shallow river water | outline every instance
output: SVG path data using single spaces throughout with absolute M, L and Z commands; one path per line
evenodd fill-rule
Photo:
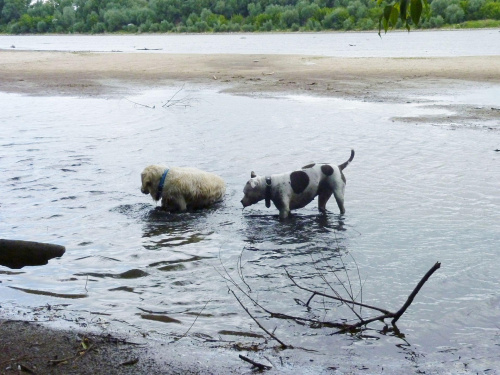
M 228 274 L 263 306 L 273 311 L 322 320 L 356 322 L 352 312 L 316 296 L 309 310 L 302 305 L 311 295 L 294 287 L 283 271 L 288 270 L 302 284 L 320 291 L 329 291 L 325 279 L 345 296 L 344 285 L 366 303 L 394 311 L 399 309 L 424 274 L 438 261 L 442 264 L 397 324 L 402 335 L 384 331 L 381 323 L 375 323 L 361 335 L 332 335 L 333 328 L 316 329 L 269 317 L 243 298 L 250 310 L 285 343 L 315 351 L 293 350 L 282 369 L 286 373 L 317 373 L 328 368 L 366 373 L 498 373 L 500 348 L 500 256 L 500 178 L 500 121 L 493 121 L 488 128 L 422 124 L 393 120 L 443 113 L 443 109 L 414 104 L 386 104 L 301 96 L 234 96 L 199 86 L 143 91 L 125 98 L 34 97 L 0 93 L 0 136 L 0 237 L 54 243 L 66 246 L 66 254 L 44 266 L 12 270 L 0 266 L 0 301 L 3 317 L 25 315 L 27 319 L 69 321 L 84 326 L 113 327 L 138 336 L 145 335 L 162 341 L 186 333 L 202 346 L 206 341 L 264 343 L 264 335 L 228 291 Z M 348 159 L 351 147 L 357 151 L 353 162 L 346 170 L 346 214 L 341 217 L 333 200 L 328 203 L 328 215 L 318 214 L 315 201 L 286 221 L 279 221 L 276 209 L 266 209 L 263 203 L 241 210 L 242 189 L 252 170 L 262 175 L 292 170 L 312 162 L 341 163 Z M 228 184 L 224 202 L 209 210 L 176 215 L 157 211 L 151 198 L 140 193 L 140 171 L 153 162 L 174 166 L 193 166 L 220 174 Z M 425 97 L 438 103 L 467 103 L 492 107 L 500 94 L 498 85 Z M 178 105 L 163 106 L 177 93 Z
M 333 32 L 309 33 L 247 33 L 209 34 L 150 34 L 128 35 L 41 35 L 37 36 L 23 35 L 0 35 L 0 50 L 5 49 L 50 51 L 85 51 L 108 52 L 214 54 L 228 53 L 239 54 L 292 54 L 349 57 L 412 57 L 451 56 L 477 56 L 500 55 L 500 33 L 498 29 L 481 29 L 479 30 L 449 30 L 414 32 L 390 32 L 379 37 L 376 32 L 337 33 Z
M 282 321 L 268 323 L 284 341 L 323 352 L 325 344 L 364 363 L 370 356 L 368 363 L 436 369 L 465 362 L 479 370 L 498 366 L 500 299 L 498 293 L 500 261 L 497 254 L 500 237 L 499 178 L 498 132 L 393 122 L 388 116 L 414 116 L 436 111 L 413 104 L 366 103 L 336 99 L 289 96 L 260 98 L 228 95 L 193 86 L 182 91 L 184 106 L 161 107 L 179 88 L 145 92 L 125 99 L 99 99 L 56 97 L 28 97 L 2 93 L 0 167 L 2 171 L 0 236 L 65 245 L 67 254 L 43 267 L 30 267 L 14 272 L 0 267 L 2 308 L 15 314 L 28 306 L 67 305 L 58 316 L 74 310 L 89 320 L 121 322 L 129 331 L 156 334 L 183 334 L 202 310 L 190 333 L 206 337 L 248 341 L 247 334 L 262 334 L 228 292 L 224 269 L 238 281 L 238 263 L 255 299 L 271 310 L 328 320 L 354 319 L 350 313 L 319 299 L 311 312 L 296 301 L 307 301 L 308 294 L 294 288 L 284 274 L 284 267 L 309 286 L 324 290 L 321 274 L 337 285 L 334 269 L 347 286 L 345 267 L 356 295 L 361 281 L 363 301 L 397 311 L 418 281 L 437 260 L 443 265 L 428 282 L 398 325 L 406 339 L 380 333 L 382 326 L 375 324 L 369 338 L 331 336 L 332 329 L 312 330 Z M 242 210 L 239 201 L 251 170 L 264 174 L 290 170 L 313 161 L 341 163 L 348 158 L 351 147 L 357 153 L 347 170 L 346 214 L 340 218 L 335 202 L 328 202 L 329 214 L 319 215 L 313 202 L 288 221 L 279 222 L 276 209 L 266 209 L 263 203 Z M 194 166 L 220 174 L 228 182 L 225 201 L 209 211 L 173 215 L 156 211 L 154 201 L 140 193 L 140 171 L 151 162 L 177 166 Z

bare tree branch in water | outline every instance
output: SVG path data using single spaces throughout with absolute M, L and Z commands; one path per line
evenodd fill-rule
M 319 292 L 299 285 L 289 273 L 285 270 L 286 274 L 296 287 L 302 290 L 308 291 L 312 294 L 308 302 L 309 303 L 314 296 L 317 295 L 342 302 L 342 303 L 351 304 L 364 307 L 370 310 L 380 311 L 382 314 L 368 319 L 360 318 L 358 323 L 344 326 L 343 328 L 335 333 L 341 333 L 359 328 L 373 322 L 378 321 L 384 322 L 384 320 L 392 318 L 391 324 L 395 327 L 396 323 L 409 307 L 420 290 L 425 283 L 436 270 L 440 268 L 441 264 L 440 262 L 436 262 L 432 268 L 428 271 L 420 281 L 412 292 L 408 297 L 405 303 L 397 312 L 393 312 L 374 306 L 368 305 L 363 303 L 359 303 L 351 299 L 346 299 L 336 296 L 334 296 Z
M 191 107 L 191 103 L 197 99 L 192 98 L 188 95 L 182 98 L 178 99 L 174 99 L 184 88 L 185 84 L 183 84 L 181 88 L 173 94 L 171 98 L 166 101 L 162 106 L 163 108 L 167 108 L 176 106 Z
M 249 300 L 255 307 L 268 314 L 269 318 L 281 319 L 293 321 L 301 325 L 308 324 L 312 327 L 336 328 L 335 334 L 350 332 L 360 329 L 376 321 L 385 322 L 386 319 L 392 319 L 391 323 L 395 332 L 399 332 L 396 323 L 411 305 L 415 297 L 433 273 L 442 265 L 438 262 L 425 274 L 409 296 L 403 306 L 395 312 L 365 303 L 356 301 L 357 296 L 353 290 L 350 278 L 347 276 L 347 284 L 336 275 L 334 276 L 348 297 L 344 298 L 327 279 L 327 275 L 315 265 L 315 269 L 318 276 L 331 291 L 329 294 L 319 290 L 301 285 L 291 273 L 285 269 L 285 273 L 294 287 L 311 294 L 304 306 L 309 308 L 314 297 L 318 296 L 338 302 L 347 307 L 356 317 L 357 322 L 352 324 L 346 324 L 347 319 L 343 316 L 336 321 L 324 321 L 271 311 L 256 300 L 251 294 L 251 288 L 244 279 L 241 256 L 238 260 L 238 273 L 241 283 L 236 281 L 221 262 L 223 272 L 217 271 L 222 278 L 227 282 L 229 290 L 247 313 L 265 333 L 281 344 L 282 348 L 292 347 L 285 344 L 272 333 L 261 325 L 237 295 L 237 293 Z M 365 318 L 362 309 L 379 313 Z M 358 265 L 356 264 L 361 290 L 363 286 L 361 279 Z M 333 274 L 338 272 L 328 265 Z M 344 271 L 346 270 L 344 262 L 342 261 Z M 359 311 L 354 310 L 359 307 Z
M 176 106 L 187 107 L 191 107 L 191 103 L 194 101 L 198 101 L 198 99 L 193 98 L 188 95 L 184 97 L 179 99 L 175 99 L 178 94 L 183 90 L 185 85 L 181 85 L 183 86 L 177 91 L 163 104 L 162 103 L 162 108 L 168 108 Z M 134 104 L 134 105 L 151 109 L 155 109 L 157 107 L 154 105 L 149 105 L 136 102 L 131 100 L 127 98 L 123 98 L 126 100 Z

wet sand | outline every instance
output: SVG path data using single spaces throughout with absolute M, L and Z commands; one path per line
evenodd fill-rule
M 166 85 L 193 84 L 216 87 L 228 92 L 250 95 L 285 92 L 290 93 L 324 95 L 373 101 L 385 100 L 405 101 L 405 92 L 452 90 L 457 87 L 466 88 L 471 84 L 478 85 L 498 84 L 500 80 L 500 56 L 441 58 L 341 58 L 273 55 L 190 55 L 102 53 L 28 52 L 0 50 L 0 91 L 33 95 L 62 95 L 107 97 L 127 95 L 139 89 L 161 87 Z M 140 343 L 110 335 L 84 335 L 74 330 L 54 330 L 45 328 L 38 323 L 0 320 L 0 374 L 8 374 L 23 371 L 37 373 L 68 374 L 116 373 L 121 374 L 192 373 L 235 373 L 248 372 L 251 366 L 239 361 L 234 350 L 227 356 L 217 354 L 219 360 L 208 366 L 197 362 L 197 358 L 188 358 L 173 365 L 173 357 L 178 355 L 170 346 L 144 341 Z M 466 107 L 463 113 L 482 118 L 498 116 L 498 109 Z M 150 353 L 160 353 L 164 351 L 163 361 Z
M 0 374 L 4 375 L 21 373 L 63 375 L 74 374 L 143 375 L 177 374 L 181 375 L 202 374 L 218 374 L 243 373 L 251 367 L 238 359 L 238 352 L 219 347 L 205 348 L 199 345 L 193 346 L 192 342 L 175 342 L 171 339 L 166 343 L 148 339 L 121 335 L 114 332 L 108 333 L 103 331 L 94 333 L 87 329 L 53 329 L 46 327 L 43 323 L 0 319 Z

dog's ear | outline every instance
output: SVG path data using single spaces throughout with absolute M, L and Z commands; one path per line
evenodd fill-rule
M 251 171 L 251 178 L 255 178 L 257 176 L 254 171 Z

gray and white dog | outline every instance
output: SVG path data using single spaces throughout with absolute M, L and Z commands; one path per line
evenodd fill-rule
M 251 178 L 246 184 L 243 191 L 245 195 L 241 201 L 243 208 L 252 205 L 264 199 L 269 209 L 271 200 L 279 211 L 279 215 L 282 219 L 287 218 L 291 210 L 302 208 L 308 204 L 318 195 L 318 208 L 320 212 L 326 212 L 326 204 L 333 193 L 341 214 L 345 214 L 344 201 L 344 196 L 346 181 L 343 171 L 354 158 L 354 150 L 351 150 L 350 158 L 344 163 L 339 165 L 319 164 L 312 164 L 305 166 L 300 170 L 279 174 L 274 174 L 270 176 L 257 176 L 252 170 Z

